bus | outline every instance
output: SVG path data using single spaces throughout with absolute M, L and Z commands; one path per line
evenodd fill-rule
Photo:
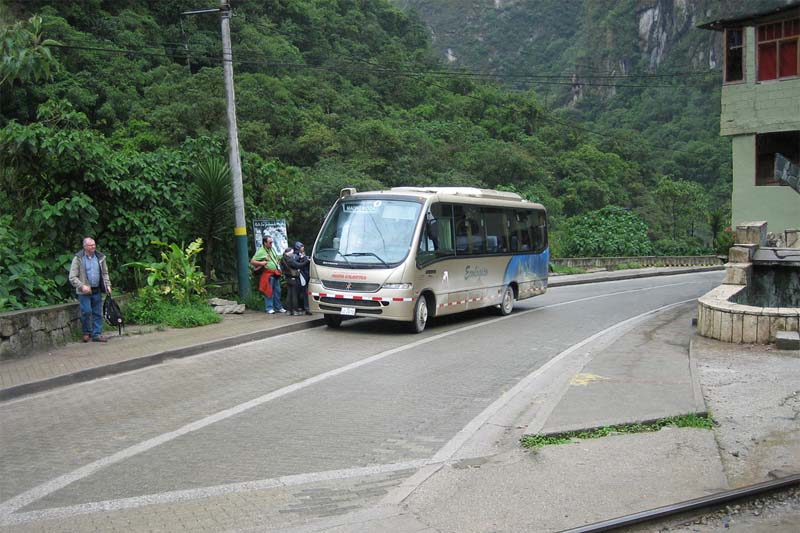
M 540 204 L 528 201 L 514 193 L 466 187 L 396 187 L 385 191 L 358 192 L 353 188 L 343 189 L 324 221 L 313 248 L 307 289 L 311 311 L 323 314 L 327 327 L 338 328 L 345 317 L 368 317 L 407 322 L 412 332 L 422 332 L 431 318 L 494 305 L 501 315 L 511 314 L 515 301 L 544 293 L 547 287 L 549 254 L 546 209 Z

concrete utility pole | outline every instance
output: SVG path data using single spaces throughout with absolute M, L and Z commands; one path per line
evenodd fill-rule
M 223 63 L 224 81 L 226 92 L 229 147 L 229 165 L 231 172 L 232 189 L 235 214 L 234 236 L 237 261 L 238 294 L 243 301 L 250 293 L 249 262 L 243 193 L 242 177 L 235 104 L 235 96 L 233 74 L 232 47 L 230 37 L 230 6 L 227 0 L 220 0 L 220 8 L 204 9 L 180 13 L 184 15 L 193 15 L 217 12 L 221 13 L 221 30 L 223 50 Z
M 227 113 L 229 148 L 229 164 L 231 172 L 232 187 L 235 215 L 235 222 L 234 235 L 236 248 L 239 295 L 240 299 L 244 300 L 250 292 L 249 271 L 249 263 L 243 192 L 241 165 L 235 104 L 232 52 L 230 36 L 230 7 L 227 0 L 220 0 L 221 27 L 223 50 L 223 66 L 227 104 Z

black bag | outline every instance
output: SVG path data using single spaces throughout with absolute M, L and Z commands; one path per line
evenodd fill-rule
M 103 314 L 105 319 L 109 325 L 116 326 L 119 328 L 119 334 L 122 335 L 122 328 L 124 324 L 124 318 L 118 305 L 112 298 L 111 295 L 107 295 L 103 304 Z

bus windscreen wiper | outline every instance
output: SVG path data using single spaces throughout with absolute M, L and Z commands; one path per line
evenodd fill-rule
M 323 248 L 319 250 L 319 253 L 332 251 L 335 253 L 334 258 L 338 256 L 345 260 L 346 263 L 350 264 L 350 262 L 345 255 L 341 254 L 338 249 L 332 248 Z M 352 254 L 346 254 L 349 255 L 354 255 Z
M 385 266 L 389 269 L 389 266 L 381 257 L 374 253 L 370 252 L 357 252 L 353 253 L 343 254 L 346 256 L 370 256 L 375 257 L 379 261 Z

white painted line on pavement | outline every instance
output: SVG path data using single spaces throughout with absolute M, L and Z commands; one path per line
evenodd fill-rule
M 623 294 L 655 290 L 672 286 L 696 284 L 702 282 L 682 282 L 602 294 L 543 306 L 484 321 L 434 335 L 380 353 L 279 389 L 190 423 L 176 430 L 168 432 L 134 445 L 39 485 L 0 504 L 0 525 L 6 524 L 15 512 L 71 484 L 86 478 L 108 466 L 118 463 L 185 435 L 191 433 L 307 387 L 404 351 L 473 329 L 490 325 L 501 320 L 513 319 L 531 313 L 581 302 Z M 457 448 L 449 450 L 457 445 L 461 446 L 468 436 L 465 428 L 450 441 L 428 464 L 441 461 L 441 457 L 453 455 Z M 467 426 L 473 432 L 481 425 L 476 421 L 512 392 L 508 391 Z M 585 343 L 608 330 L 605 330 L 582 342 Z M 549 367 L 552 360 L 541 368 Z M 561 358 L 563 352 L 553 359 Z M 643 315 L 655 312 L 651 310 Z M 157 498 L 157 494 L 149 498 Z M 584 344 L 578 344 L 574 349 Z
M 72 506 L 18 513 L 2 518 L 0 522 L 3 526 L 16 525 L 38 521 L 62 519 L 84 514 L 116 511 L 137 508 L 144 506 L 185 502 L 201 499 L 255 491 L 301 485 L 315 482 L 355 478 L 415 469 L 425 466 L 427 460 L 413 460 L 405 462 L 329 471 L 283 476 L 282 477 L 193 489 L 166 492 L 157 494 L 82 504 Z

